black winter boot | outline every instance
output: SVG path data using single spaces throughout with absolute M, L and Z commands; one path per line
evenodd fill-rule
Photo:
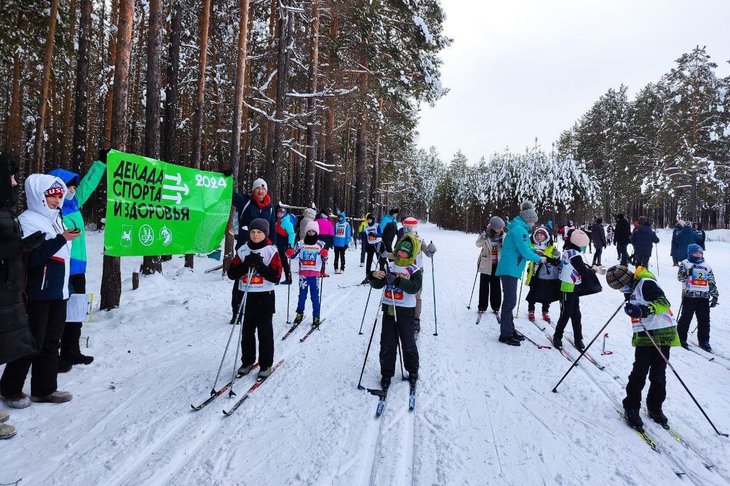
M 660 407 L 660 409 L 648 410 L 648 415 L 651 419 L 665 428 L 669 428 L 668 422 L 668 418 L 664 414 Z
M 381 378 L 381 387 L 384 391 L 388 389 L 391 383 L 391 378 L 382 376 L 384 377 Z
M 499 342 L 513 346 L 520 346 L 521 342 L 513 336 L 508 336 L 510 337 L 501 337 L 499 338 Z
M 624 409 L 624 415 L 627 422 L 631 427 L 641 431 L 643 431 L 643 422 L 640 416 L 639 409 Z

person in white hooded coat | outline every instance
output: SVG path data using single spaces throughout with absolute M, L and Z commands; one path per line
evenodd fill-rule
M 30 405 L 31 401 L 59 403 L 70 401 L 70 393 L 57 390 L 58 350 L 66 319 L 66 306 L 69 295 L 69 274 L 71 241 L 81 233 L 77 230 L 69 230 L 64 226 L 61 211 L 62 203 L 68 191 L 64 183 L 59 177 L 41 174 L 32 174 L 24 181 L 28 207 L 19 217 L 23 234 L 32 234 L 40 230 L 46 239 L 41 245 L 29 252 L 27 281 L 25 291 L 27 301 L 28 323 L 36 345 L 36 353 L 8 363 L 0 380 L 0 394 L 7 405 L 14 408 L 24 408 Z M 22 392 L 27 375 L 32 367 L 31 398 Z

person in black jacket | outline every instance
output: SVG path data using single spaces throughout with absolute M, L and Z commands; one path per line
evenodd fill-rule
M 660 241 L 656 234 L 651 228 L 651 224 L 647 219 L 645 215 L 638 218 L 638 226 L 631 236 L 631 242 L 634 248 L 635 266 L 647 268 L 652 253 L 653 245 Z
M 601 257 L 603 249 L 607 244 L 605 230 L 603 225 L 602 218 L 596 218 L 591 230 L 590 237 L 595 247 L 595 252 L 592 264 L 595 265 L 601 266 Z
M 696 232 L 697 236 L 697 244 L 705 251 L 706 232 L 702 229 L 702 224 L 699 222 L 692 224 L 692 229 Z
M 34 353 L 34 342 L 28 324 L 23 298 L 25 271 L 23 254 L 41 244 L 45 238 L 40 231 L 23 239 L 21 229 L 14 212 L 17 200 L 17 183 L 14 176 L 18 173 L 18 160 L 9 154 L 0 154 L 0 365 Z M 0 439 L 8 439 L 16 434 L 14 426 L 0 423 Z M 10 416 L 5 412 L 0 410 L 0 416 L 5 420 Z
M 616 214 L 615 236 L 615 240 L 620 261 L 620 265 L 627 266 L 629 257 L 627 249 L 628 244 L 630 243 L 631 235 L 630 223 L 623 214 Z

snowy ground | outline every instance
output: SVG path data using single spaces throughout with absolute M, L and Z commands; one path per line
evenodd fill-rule
M 475 326 L 476 304 L 466 310 L 478 251 L 474 245 L 475 235 L 444 231 L 426 225 L 420 232 L 439 246 L 435 262 L 439 336 L 433 336 L 433 289 L 428 261 L 424 281 L 423 331 L 419 339 L 421 374 L 416 411 L 407 411 L 408 384 L 395 381 L 382 419 L 374 418 L 377 399 L 355 388 L 376 310 L 375 293 L 367 312 L 364 335 L 358 335 L 368 287 L 338 288 L 363 279 L 356 252 L 349 252 L 346 274 L 333 276 L 325 281 L 322 330 L 300 344 L 304 328 L 282 343 L 277 336 L 276 358 L 285 360 L 282 367 L 230 418 L 220 412 L 235 401 L 223 396 L 201 412 L 192 412 L 189 405 L 207 398 L 228 334 L 230 283 L 217 273 L 204 274 L 216 261 L 197 258 L 195 274 L 182 270 L 182 257 L 165 264 L 165 274 L 141 279 L 140 290 L 131 291 L 131 272 L 140 259 L 122 260 L 123 291 L 121 308 L 110 312 L 96 312 L 83 331 L 96 362 L 59 376 L 59 388 L 73 392 L 74 400 L 64 405 L 34 404 L 25 410 L 13 411 L 11 421 L 18 429 L 17 438 L 0 442 L 0 483 L 79 485 L 166 484 L 456 485 L 469 484 L 730 484 L 730 440 L 717 436 L 673 375 L 668 370 L 668 398 L 664 410 L 675 428 L 692 447 L 690 451 L 652 423 L 647 428 L 663 450 L 655 453 L 622 421 L 616 412 L 633 359 L 628 319 L 621 312 L 610 325 L 607 346 L 614 354 L 600 356 L 600 340 L 591 353 L 607 368 L 602 372 L 586 361 L 552 394 L 551 389 L 570 364 L 556 350 L 540 350 L 526 341 L 519 349 L 498 343 L 498 325 L 491 313 Z M 707 260 L 714 268 L 719 282 L 721 306 L 713 311 L 712 343 L 718 355 L 714 360 L 674 347 L 672 364 L 721 431 L 730 432 L 730 319 L 723 309 L 730 304 L 730 243 L 710 239 Z M 583 299 L 584 335 L 590 339 L 621 303 L 621 295 L 604 285 L 603 293 Z M 676 311 L 680 303 L 680 286 L 669 257 L 669 232 L 661 232 L 659 278 Z M 102 235 L 89 234 L 89 289 L 98 293 L 100 282 Z M 275 335 L 285 332 L 287 287 L 278 287 Z M 546 337 L 525 319 L 526 305 L 522 302 L 517 327 L 536 341 L 547 345 Z M 363 379 L 366 386 L 378 386 L 377 336 Z M 615 246 L 605 250 L 604 265 L 615 263 Z M 251 375 L 235 386 L 240 395 L 254 380 Z M 226 362 L 225 373 L 232 372 L 232 358 Z

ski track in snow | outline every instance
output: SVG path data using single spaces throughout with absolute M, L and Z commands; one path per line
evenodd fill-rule
M 197 257 L 195 273 L 182 269 L 182 257 L 165 264 L 165 274 L 141 278 L 140 290 L 131 291 L 131 278 L 124 277 L 121 308 L 98 313 L 82 332 L 96 361 L 59 376 L 59 389 L 72 391 L 75 400 L 63 405 L 36 404 L 24 410 L 13 410 L 10 422 L 18 427 L 18 437 L 0 443 L 0 484 L 24 479 L 22 484 L 242 484 L 368 485 L 533 484 L 730 484 L 730 441 L 716 435 L 669 369 L 665 412 L 691 448 L 684 447 L 642 413 L 648 433 L 655 439 L 662 453 L 653 452 L 617 415 L 633 359 L 628 319 L 620 312 L 607 328 L 609 356 L 600 355 L 601 337 L 590 352 L 606 368 L 601 371 L 584 359 L 554 394 L 550 390 L 571 364 L 554 349 L 539 349 L 527 341 L 517 348 L 497 343 L 499 330 L 495 315 L 487 312 L 475 326 L 476 300 L 467 308 L 478 252 L 472 235 L 421 225 L 422 238 L 437 243 L 436 287 L 440 336 L 433 337 L 433 301 L 430 260 L 425 263 L 419 381 L 416 408 L 408 411 L 408 385 L 397 370 L 382 417 L 375 418 L 376 397 L 355 387 L 378 306 L 379 292 L 372 292 L 361 336 L 358 332 L 368 291 L 366 286 L 339 287 L 362 280 L 358 251 L 347 251 L 347 272 L 324 280 L 323 327 L 303 343 L 298 341 L 308 330 L 307 320 L 284 342 L 287 287 L 277 287 L 277 312 L 274 316 L 275 360 L 284 359 L 282 367 L 229 418 L 222 415 L 254 383 L 254 374 L 235 383 L 236 397 L 221 396 L 200 412 L 190 412 L 190 404 L 207 399 L 229 332 L 231 281 L 203 271 L 216 263 Z M 730 243 L 709 240 L 706 257 L 717 275 L 721 306 L 712 311 L 713 359 L 675 347 L 671 352 L 672 363 L 720 430 L 730 431 L 730 358 L 730 318 L 723 313 L 730 274 Z M 604 285 L 603 293 L 581 299 L 585 342 L 589 342 L 621 301 L 621 295 Z M 680 286 L 668 255 L 670 232 L 661 231 L 659 279 L 676 313 L 680 303 Z M 98 294 L 103 244 L 100 233 L 89 232 L 89 290 Z M 379 386 L 379 333 L 377 329 L 363 379 L 365 387 Z M 538 344 L 549 344 L 545 334 L 527 321 L 524 301 L 515 326 Z M 228 382 L 234 363 L 230 349 L 217 388 Z M 122 276 L 129 276 L 141 259 L 122 259 Z M 616 261 L 615 246 L 603 250 L 606 267 Z M 290 311 L 293 315 L 298 289 L 293 285 Z M 681 479 L 672 472 L 681 467 L 687 474 Z M 556 320 L 559 306 L 552 304 L 551 313 Z M 566 342 L 573 358 L 579 354 Z M 311 302 L 304 313 L 311 319 Z M 703 460 L 715 465 L 708 471 Z

